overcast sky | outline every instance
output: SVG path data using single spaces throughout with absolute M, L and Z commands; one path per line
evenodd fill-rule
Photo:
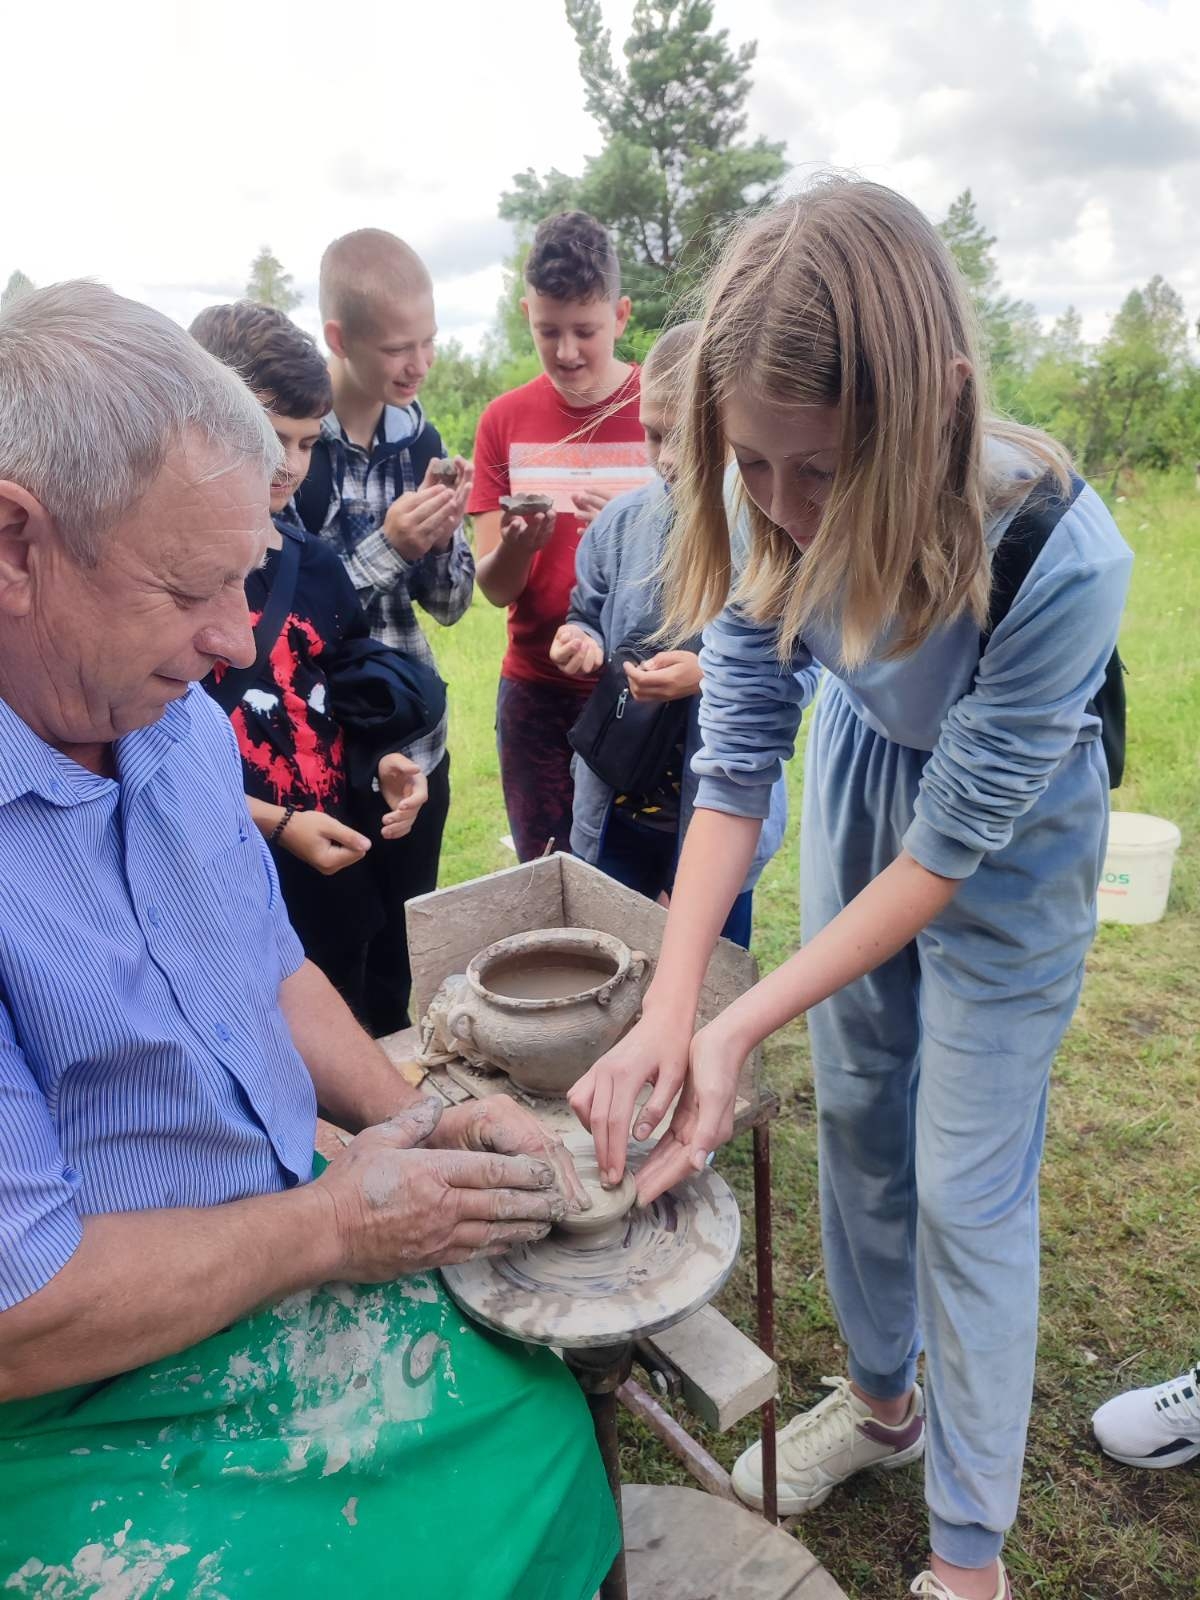
M 0 186 L 0 284 L 18 266 L 37 282 L 91 274 L 186 321 L 205 304 L 239 295 L 258 246 L 269 242 L 306 297 L 297 319 L 316 330 L 315 277 L 322 246 L 342 231 L 370 224 L 402 233 L 425 257 L 435 277 L 442 330 L 474 345 L 490 321 L 501 286 L 500 263 L 512 240 L 495 207 L 513 173 L 528 166 L 576 172 L 599 140 L 583 108 L 574 47 L 560 0 L 359 0 L 351 7 L 292 0 L 61 0 L 6 6 L 0 36 L 5 68 L 4 174 Z M 1200 312 L 1200 0 L 838 0 L 716 0 L 717 23 L 759 43 L 750 131 L 786 141 L 795 184 L 814 168 L 845 167 L 903 190 L 937 220 L 957 192 L 970 185 L 997 246 L 1005 286 L 1051 317 L 1073 302 L 1096 337 L 1128 289 L 1160 271 L 1183 296 L 1193 323 Z M 624 39 L 633 0 L 608 0 L 604 8 L 617 41 Z

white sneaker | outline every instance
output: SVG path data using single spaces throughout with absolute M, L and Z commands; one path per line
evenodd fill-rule
M 910 1595 L 920 1597 L 920 1600 L 959 1600 L 958 1596 L 930 1571 L 925 1571 L 919 1575 L 910 1588 Z M 1012 1600 L 1012 1591 L 1002 1561 L 999 1565 L 999 1578 L 994 1600 Z
M 1195 1370 L 1156 1387 L 1149 1387 L 1125 1392 L 1098 1408 L 1091 1423 L 1100 1447 L 1113 1458 L 1130 1466 L 1160 1469 L 1182 1464 L 1200 1456 L 1200 1363 Z
M 812 1409 L 795 1417 L 777 1435 L 777 1472 L 778 1508 L 780 1515 L 799 1515 L 818 1507 L 838 1484 L 867 1467 L 897 1468 L 919 1459 L 924 1451 L 924 1408 L 922 1391 L 916 1386 L 906 1419 L 894 1427 L 884 1426 L 852 1391 L 847 1378 L 822 1378 L 821 1382 L 834 1392 Z M 731 1473 L 734 1490 L 743 1502 L 761 1511 L 763 1504 L 761 1442 L 742 1452 Z

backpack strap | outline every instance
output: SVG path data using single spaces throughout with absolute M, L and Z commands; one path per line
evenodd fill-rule
M 1072 475 L 1070 496 L 1059 494 L 1050 475 L 1038 481 L 1001 539 L 993 557 L 991 595 L 988 622 L 980 636 L 981 656 L 994 630 L 1005 617 L 1057 523 L 1077 499 L 1085 484 L 1081 477 Z M 1120 788 L 1125 766 L 1126 699 L 1124 681 L 1125 667 L 1115 647 L 1107 663 L 1105 678 L 1086 709 L 1101 721 L 1100 739 L 1108 767 L 1110 788 Z
M 284 528 L 280 559 L 259 620 L 254 629 L 255 659 L 248 667 L 227 670 L 213 690 L 213 697 L 227 715 L 231 714 L 245 691 L 256 679 L 269 658 L 286 622 L 295 593 L 304 533 Z
M 325 525 L 335 493 L 340 502 L 344 483 L 345 469 L 344 452 L 339 441 L 322 436 L 314 447 L 310 459 L 309 469 L 295 497 L 296 507 L 307 531 L 314 537 L 319 537 Z
M 1076 475 L 1072 476 L 1069 498 L 1058 492 L 1051 477 L 1047 475 L 1036 483 L 1023 505 L 1005 531 L 993 556 L 990 606 L 987 626 L 981 632 L 981 654 L 995 629 L 1008 613 L 1018 593 L 1061 518 L 1074 503 L 1084 486 L 1084 480 Z

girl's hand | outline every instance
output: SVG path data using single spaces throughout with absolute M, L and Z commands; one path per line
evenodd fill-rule
M 698 654 L 690 651 L 678 650 L 659 653 L 644 663 L 625 663 L 625 670 L 631 693 L 636 701 L 670 701 L 694 696 L 700 689 L 702 678 Z
M 720 1016 L 693 1037 L 685 1085 L 668 1130 L 638 1173 L 638 1202 L 645 1205 L 692 1174 L 703 1169 L 709 1154 L 732 1136 L 739 1074 L 746 1052 L 723 1030 Z
M 624 1171 L 627 1147 L 636 1100 L 646 1084 L 653 1085 L 652 1095 L 638 1115 L 635 1133 L 639 1139 L 648 1137 L 666 1113 L 684 1081 L 688 1065 L 688 1039 L 686 1031 L 669 1028 L 646 1016 L 575 1084 L 566 1097 L 574 1113 L 593 1136 L 599 1169 L 607 1185 L 619 1183 Z
M 381 834 L 384 840 L 402 839 L 411 831 L 420 810 L 428 798 L 428 783 L 425 775 L 416 763 L 401 754 L 393 753 L 382 757 L 378 767 L 378 779 L 381 793 L 389 809 L 382 819 Z
M 581 530 L 589 525 L 615 495 L 615 491 L 606 493 L 594 490 L 586 490 L 572 494 L 572 500 L 576 508 L 576 514 Z
M 558 629 L 550 648 L 551 661 L 566 675 L 571 677 L 597 672 L 603 664 L 604 654 L 602 647 L 577 624 L 564 624 Z
M 323 875 L 332 875 L 361 859 L 370 847 L 370 840 L 330 815 L 316 810 L 300 810 L 295 812 L 279 837 L 279 845 Z

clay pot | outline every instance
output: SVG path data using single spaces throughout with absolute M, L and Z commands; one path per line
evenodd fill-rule
M 508 1074 L 516 1086 L 535 1093 L 562 1096 L 627 1030 L 639 1014 L 648 962 L 644 953 L 631 951 L 619 940 L 595 929 L 543 929 L 503 939 L 480 952 L 466 967 L 467 986 L 448 1014 L 447 1025 L 452 1036 Z

